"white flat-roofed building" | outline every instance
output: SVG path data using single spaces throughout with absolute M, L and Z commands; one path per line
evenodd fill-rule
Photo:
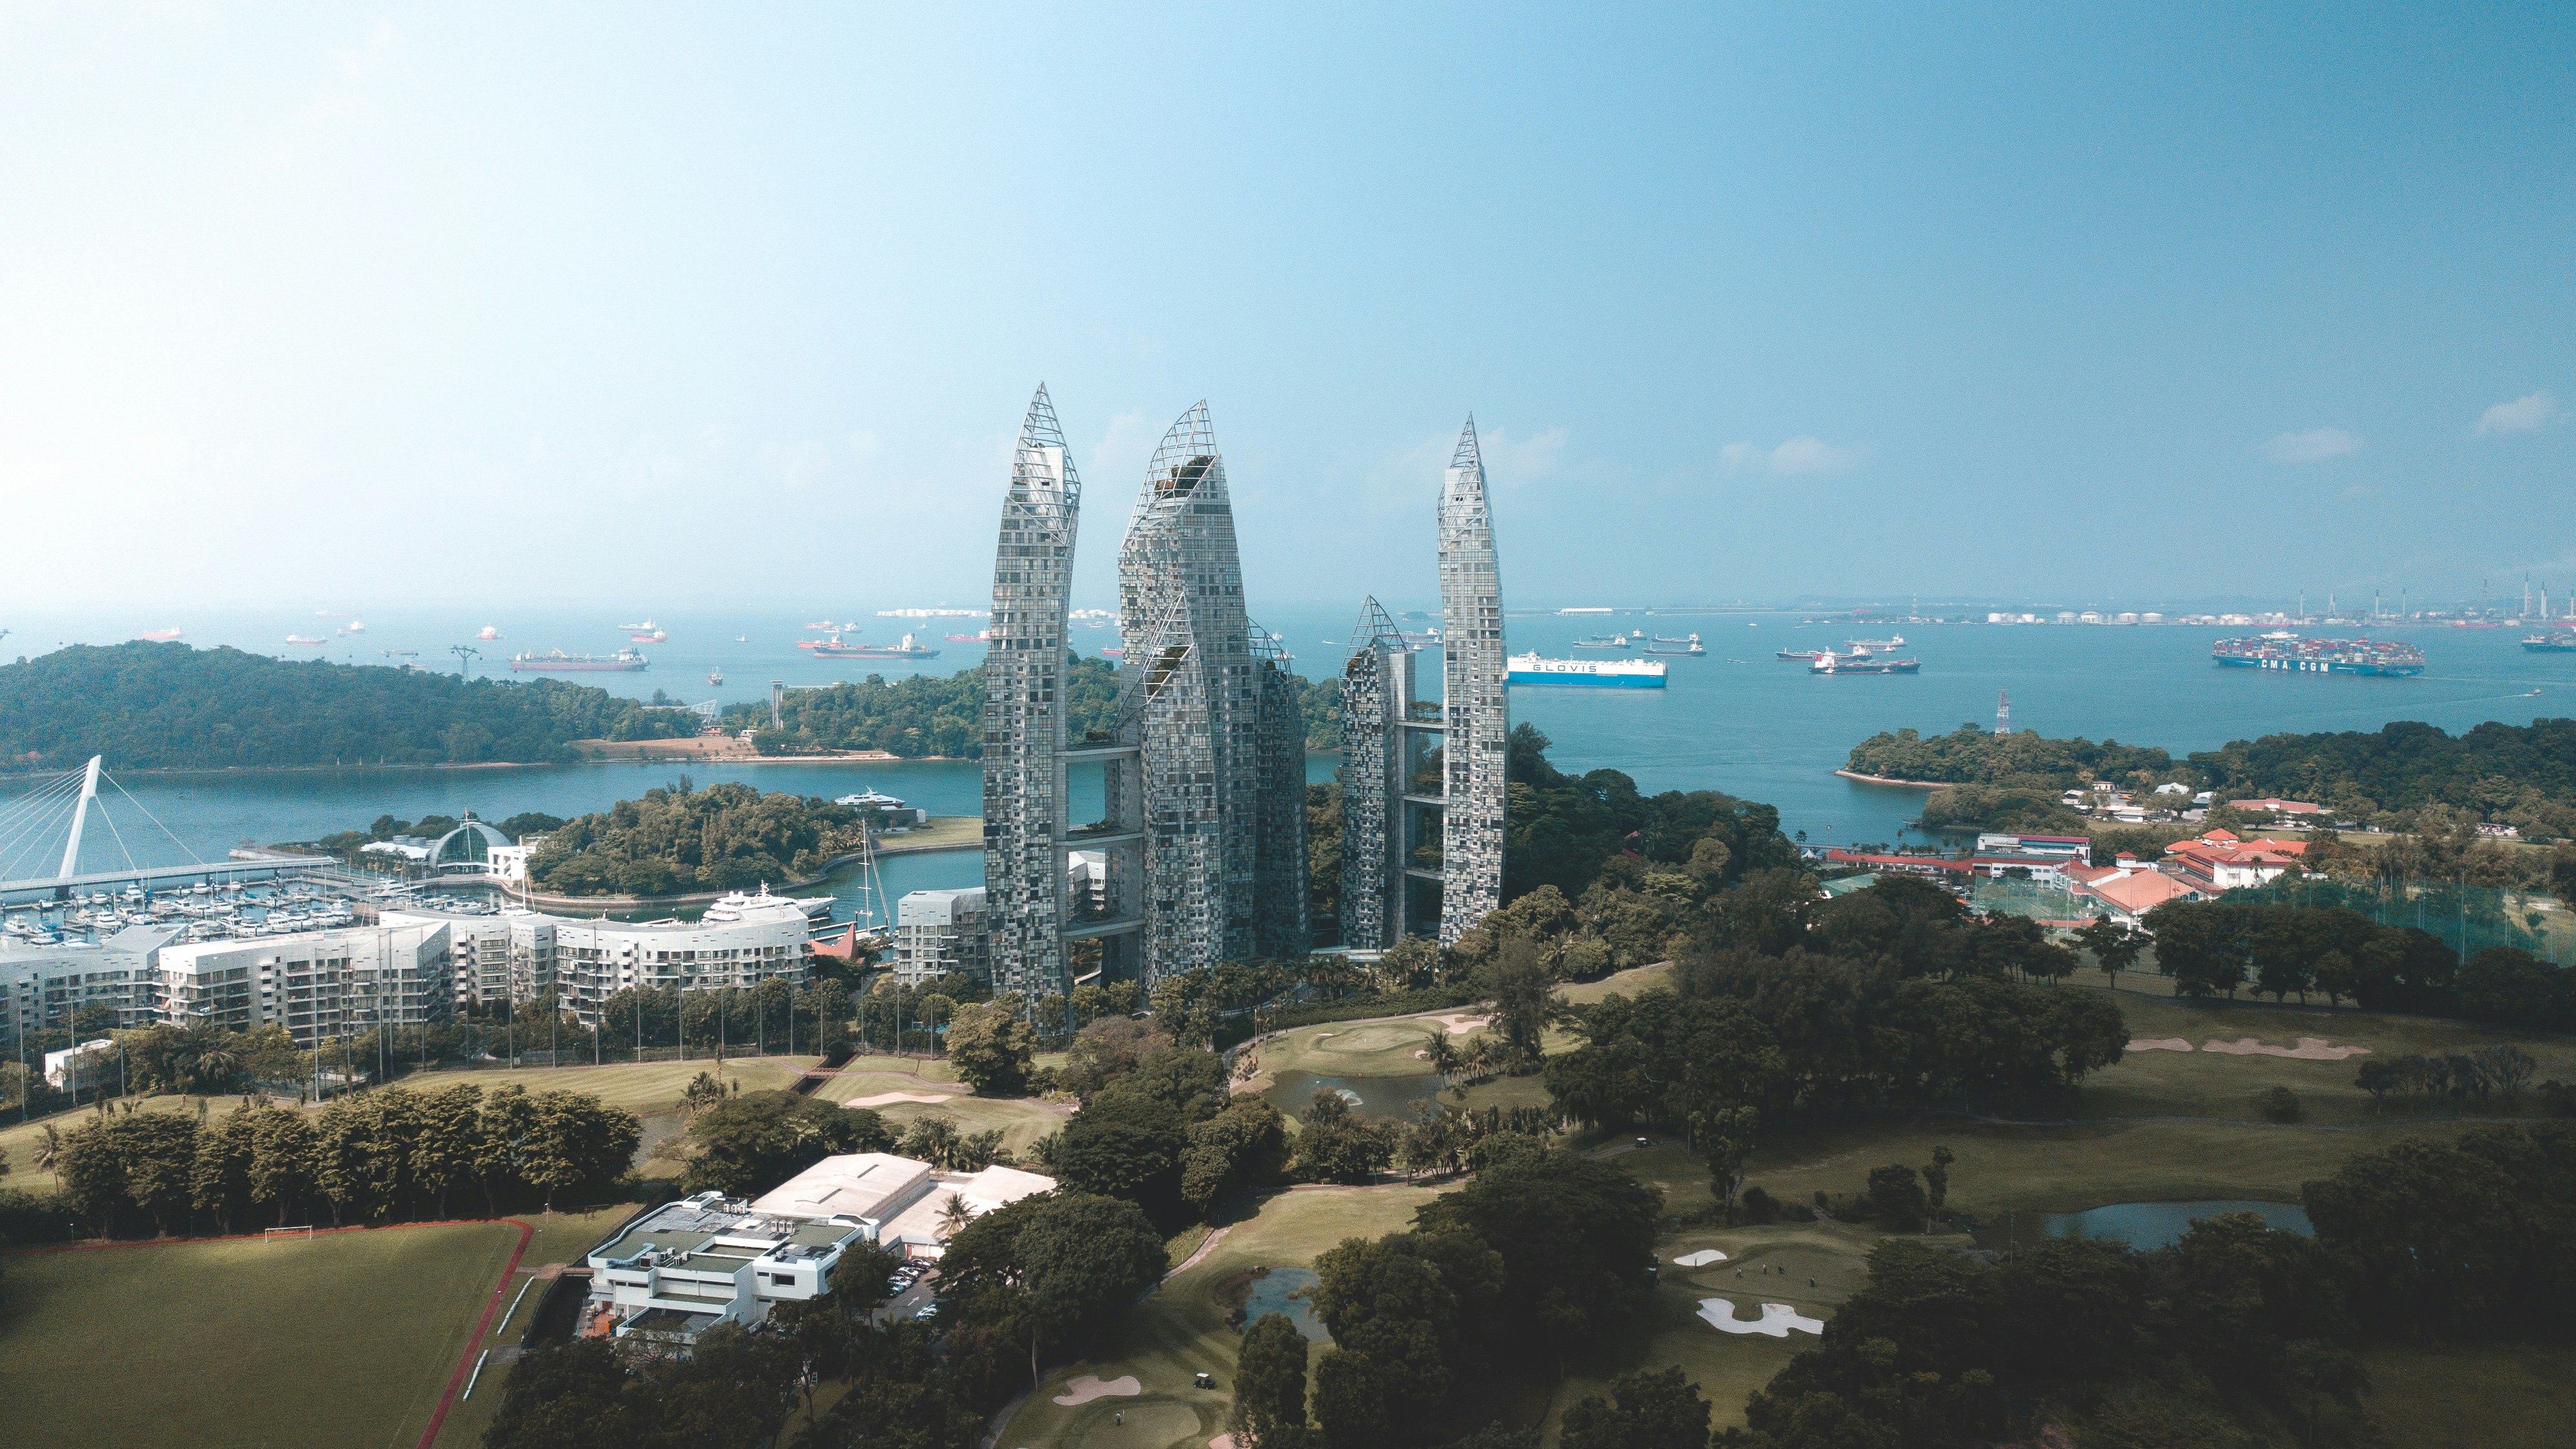
M 378 1026 L 413 1026 L 448 1017 L 452 995 L 449 932 L 444 922 L 397 922 L 388 917 L 385 925 L 166 946 L 159 951 L 157 1015 L 171 1025 L 207 1025 L 226 1030 L 248 1030 L 272 1023 L 284 1026 L 300 1047 L 358 1034 Z
M 418 906 L 385 913 L 385 921 L 443 925 L 457 944 L 456 1000 L 461 1004 L 541 999 L 553 990 L 565 1008 L 586 1024 L 595 1024 L 608 998 L 632 988 L 699 990 L 754 987 L 773 977 L 803 983 L 811 963 L 807 903 L 765 894 L 731 894 L 714 903 L 699 921 L 628 922 L 521 911 L 492 915 L 448 914 Z
M 911 891 L 897 902 L 893 965 L 898 980 L 908 986 L 926 984 L 951 971 L 966 972 L 981 978 L 989 976 L 991 961 L 985 887 Z
M 136 1029 L 155 1020 L 159 952 L 182 932 L 179 926 L 129 925 L 102 942 L 38 946 L 0 940 L 0 1016 L 23 1032 L 72 1027 L 80 1008 L 96 1005 L 114 1010 L 117 1029 Z
M 755 1200 L 744 1202 L 708 1193 L 647 1210 L 587 1254 L 593 1282 L 583 1332 L 605 1331 L 681 1349 L 716 1323 L 760 1324 L 777 1302 L 809 1300 L 831 1290 L 833 1273 L 853 1244 L 876 1243 L 922 1258 L 940 1254 L 952 1196 L 971 1217 L 1055 1187 L 1054 1179 L 1008 1167 L 990 1167 L 979 1173 L 941 1172 L 922 1162 L 877 1152 L 828 1157 Z

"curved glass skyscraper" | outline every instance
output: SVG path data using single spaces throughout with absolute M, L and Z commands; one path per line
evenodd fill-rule
M 1247 620 L 1227 484 L 1204 402 L 1184 413 L 1156 450 L 1119 559 L 1120 701 L 1113 739 L 1066 740 L 1067 603 L 1080 491 L 1043 387 L 1026 420 L 1005 504 L 996 562 L 985 715 L 986 888 L 996 986 L 1032 995 L 1067 990 L 1071 942 L 1099 939 L 1104 969 L 1145 979 L 1218 962 L 1298 955 L 1309 947 L 1304 800 L 1304 731 L 1297 684 L 1274 640 Z M 1069 830 L 1065 772 L 1073 761 L 1097 759 L 1105 768 L 1104 819 Z M 1067 909 L 1069 852 L 1099 850 L 1102 876 L 1083 920 Z

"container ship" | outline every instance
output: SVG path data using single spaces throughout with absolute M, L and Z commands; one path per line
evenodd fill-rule
M 2576 653 L 2576 623 L 2555 627 L 2542 633 L 2526 636 L 2521 641 L 2521 648 L 2531 652 L 2565 652 Z
M 918 660 L 935 658 L 940 651 L 917 644 L 913 635 L 906 633 L 896 645 L 874 645 L 842 641 L 837 634 L 824 641 L 800 641 L 800 647 L 808 648 L 816 658 L 899 659 Z
M 1660 659 L 1599 660 L 1545 659 L 1534 653 L 1511 656 L 1507 661 L 1507 684 L 1660 689 L 1666 686 L 1667 665 Z
M 1810 674 L 1908 674 L 1920 672 L 1920 661 L 1910 657 L 1897 658 L 1856 644 L 1847 655 L 1824 650 L 1810 665 Z
M 2215 640 L 2212 657 L 2222 665 L 2305 672 L 2330 672 L 2402 678 L 2423 673 L 2424 659 L 2421 649 L 2409 644 L 2365 639 L 2307 639 L 2280 630 L 2263 636 Z
M 645 669 L 649 662 L 645 656 L 633 649 L 621 649 L 610 655 L 571 654 L 557 649 L 542 654 L 531 652 L 514 655 L 507 666 L 512 672 L 630 672 Z

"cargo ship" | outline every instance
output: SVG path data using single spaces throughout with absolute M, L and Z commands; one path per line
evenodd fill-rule
M 514 655 L 507 665 L 512 672 L 631 672 L 647 668 L 649 660 L 633 649 L 621 649 L 610 655 L 569 654 L 558 649 L 541 654 L 530 652 Z
M 1646 659 L 1608 660 L 1544 659 L 1534 652 L 1510 657 L 1507 662 L 1507 684 L 1660 689 L 1665 687 L 1667 666 L 1663 661 Z
M 1828 651 L 1820 650 L 1805 650 L 1783 649 L 1776 652 L 1776 659 L 1787 662 L 1814 662 L 1823 659 Z
M 2576 623 L 2558 626 L 2542 633 L 2527 636 L 2521 640 L 2521 648 L 2531 652 L 2565 652 L 2576 653 Z
M 2304 638 L 2286 631 L 2273 631 L 2261 636 L 2216 640 L 2213 645 L 2213 658 L 2222 665 L 2302 672 L 2332 672 L 2384 677 L 2406 677 L 2424 672 L 2424 653 L 2414 645 L 2363 638 L 2345 639 Z
M 907 632 L 895 646 L 843 642 L 837 634 L 824 641 L 801 641 L 799 646 L 809 649 L 816 658 L 892 659 L 920 660 L 935 658 L 940 651 L 916 644 L 914 636 Z
M 1577 649 L 1623 651 L 1632 647 L 1630 636 L 1623 634 L 1608 634 L 1591 636 L 1573 641 L 1570 647 Z
M 1824 650 L 1810 665 L 1810 674 L 1879 674 L 1918 673 L 1921 667 L 1919 660 L 1909 657 L 1897 658 L 1856 645 L 1847 655 Z
M 1896 634 L 1884 639 L 1855 639 L 1848 641 L 1854 650 L 1876 652 L 1904 647 L 1907 641 L 1901 634 Z
M 288 645 L 303 647 L 324 647 L 327 641 L 322 639 L 294 634 L 287 635 L 285 641 Z
M 1653 655 L 1686 656 L 1704 656 L 1706 651 L 1697 632 L 1682 638 L 1653 636 L 1646 645 L 1646 653 Z
M 619 626 L 628 630 L 632 641 L 640 643 L 666 643 L 668 638 L 667 632 L 649 619 L 641 624 Z

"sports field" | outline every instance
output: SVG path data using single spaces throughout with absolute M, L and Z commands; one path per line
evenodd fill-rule
M 0 1403 L 6 1403 L 12 1442 L 34 1445 L 178 1444 L 286 1449 L 406 1449 L 418 1440 L 521 1233 L 516 1226 L 496 1223 L 402 1228 L 296 1238 L 145 1245 L 11 1256 L 0 1296 Z

